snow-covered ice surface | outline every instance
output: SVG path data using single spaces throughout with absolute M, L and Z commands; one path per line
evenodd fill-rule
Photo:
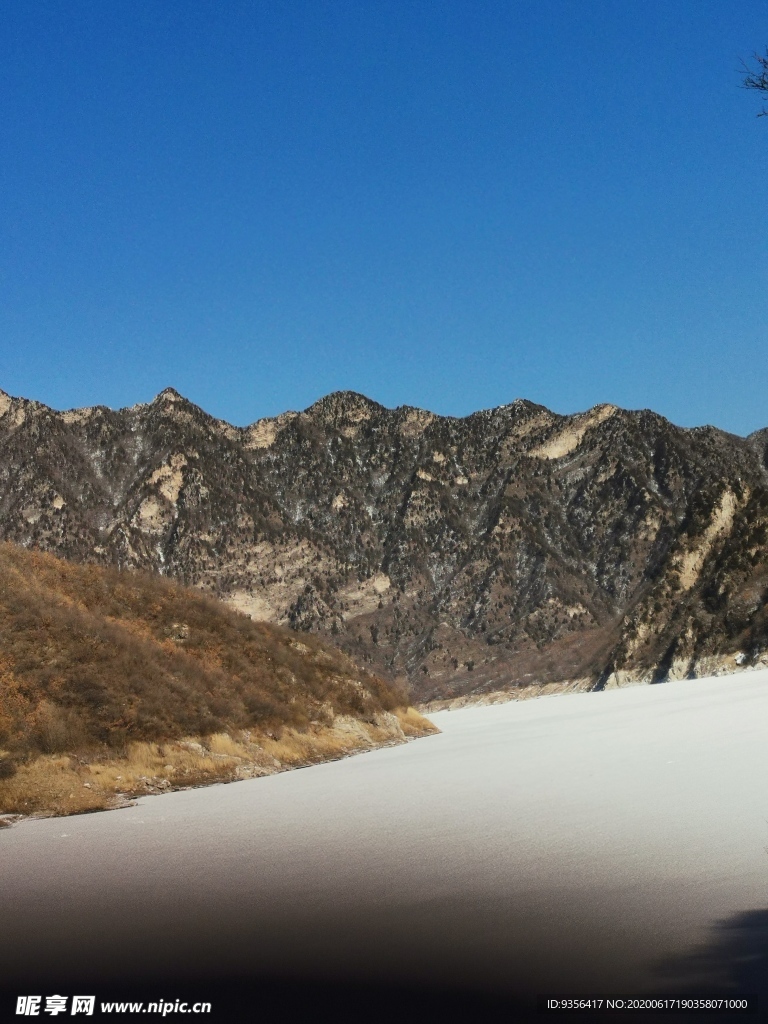
M 703 987 L 735 992 L 765 988 L 768 924 L 768 670 L 722 677 L 441 712 L 432 716 L 442 735 L 278 776 L 148 798 L 125 810 L 70 818 L 27 821 L 0 832 L 0 955 L 5 978 L 45 979 L 69 973 L 81 979 L 235 975 L 358 978 L 503 992 L 659 992 Z

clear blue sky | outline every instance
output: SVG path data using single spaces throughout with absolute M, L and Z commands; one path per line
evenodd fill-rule
M 356 389 L 389 406 L 412 404 L 455 416 L 525 397 L 563 413 L 608 401 L 630 408 L 650 407 L 685 426 L 709 422 L 740 434 L 768 425 L 768 118 L 757 118 L 761 98 L 740 88 L 739 60 L 768 45 L 767 0 L 47 0 L 3 0 L 0 14 L 0 388 L 61 408 L 100 403 L 116 407 L 150 399 L 169 384 L 212 413 L 238 424 L 308 404 L 334 389 Z

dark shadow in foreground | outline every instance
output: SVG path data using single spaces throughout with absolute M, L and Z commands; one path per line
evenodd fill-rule
M 657 974 L 665 990 L 677 994 L 705 995 L 709 994 L 736 997 L 750 995 L 758 999 L 758 1016 L 764 1020 L 768 1006 L 768 910 L 755 910 L 740 913 L 715 925 L 709 942 L 687 954 L 657 965 Z M 743 1014 L 717 1014 L 717 1020 L 750 1019 Z
M 45 998 L 54 995 L 66 996 L 68 1020 L 72 995 L 95 995 L 96 1003 L 92 1019 L 137 1019 L 137 1011 L 101 1012 L 101 1003 L 143 1003 L 139 1018 L 148 1020 L 180 1016 L 179 1011 L 147 1012 L 148 1003 L 211 1003 L 211 1012 L 182 1015 L 214 1024 L 269 1019 L 291 1024 L 326 1018 L 337 1024 L 358 1023 L 419 1024 L 432 1020 L 461 1020 L 511 1024 L 532 1022 L 597 1020 L 615 1013 L 543 1012 L 536 1009 L 536 993 L 501 994 L 461 985 L 457 977 L 455 987 L 442 987 L 433 983 L 389 984 L 381 980 L 366 982 L 350 977 L 246 975 L 206 970 L 200 966 L 170 972 L 160 979 L 103 971 L 95 983 L 93 973 L 58 973 L 42 977 L 30 970 L 25 979 L 0 975 L 0 1022 L 17 1020 L 17 998 L 32 995 L 41 997 L 40 1016 L 44 1017 Z M 713 1013 L 702 1010 L 674 1014 L 641 1012 L 644 1024 L 681 1017 L 685 1020 L 745 1021 L 763 1019 L 768 1005 L 768 909 L 741 913 L 716 925 L 708 944 L 656 966 L 654 995 L 758 997 L 757 1012 Z M 595 992 L 591 995 L 633 995 L 629 992 Z

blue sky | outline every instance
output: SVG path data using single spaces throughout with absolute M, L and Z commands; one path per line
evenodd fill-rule
M 758 118 L 760 97 L 740 88 L 739 60 L 768 45 L 768 3 L 761 0 L 165 0 L 7 0 L 0 8 L 0 388 L 62 408 L 101 403 L 116 407 L 147 400 L 169 384 L 214 414 L 239 424 L 309 404 L 329 391 L 350 388 L 391 406 L 409 403 L 456 416 L 523 397 L 571 413 L 606 400 L 628 408 L 652 408 L 684 426 L 709 422 L 742 435 L 768 424 L 768 198 L 765 187 L 768 118 Z

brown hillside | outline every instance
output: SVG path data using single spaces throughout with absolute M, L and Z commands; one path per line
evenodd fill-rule
M 105 765 L 117 765 L 110 777 L 122 792 L 151 792 L 181 784 L 255 774 L 404 738 L 403 724 L 412 735 L 430 731 L 427 723 L 408 710 L 405 694 L 312 636 L 298 636 L 285 628 L 251 620 L 211 598 L 150 574 L 68 563 L 53 556 L 0 543 L 0 812 L 86 809 L 109 801 Z M 61 788 L 43 777 L 76 772 Z M 130 761 L 143 765 L 129 786 Z M 160 774 L 149 774 L 155 760 Z

